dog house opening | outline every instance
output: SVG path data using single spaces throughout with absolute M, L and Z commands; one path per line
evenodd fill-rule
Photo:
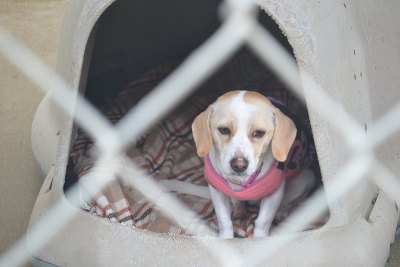
M 91 36 L 92 44 L 87 47 L 85 59 L 87 78 L 81 89 L 87 99 L 99 108 L 109 120 L 115 123 L 179 65 L 191 52 L 202 44 L 220 25 L 217 12 L 220 3 L 216 1 L 187 1 L 183 4 L 179 1 L 166 3 L 157 1 L 127 1 L 121 0 L 114 3 L 104 12 L 98 21 Z M 256 91 L 270 98 L 274 105 L 286 110 L 284 114 L 295 114 L 307 131 L 311 131 L 307 108 L 285 86 L 279 79 L 246 48 L 242 48 L 236 55 L 227 62 L 182 103 L 178 103 L 177 107 L 132 144 L 126 151 L 130 158 L 157 180 L 174 180 L 206 187 L 207 183 L 203 174 L 203 161 L 197 154 L 191 126 L 194 118 L 221 95 L 231 90 L 243 90 Z M 87 200 L 84 209 L 93 214 L 122 224 L 164 233 L 187 234 L 185 230 L 178 227 L 149 202 L 143 196 L 137 189 L 124 185 L 117 180 L 103 193 L 105 201 Z M 65 179 L 65 190 L 75 183 L 88 172 L 95 162 L 93 155 L 94 145 L 88 136 L 79 129 L 76 139 L 72 141 L 73 145 Z M 309 139 L 303 136 L 302 142 L 308 142 L 309 150 L 302 154 L 301 163 L 314 159 L 307 167 L 311 169 L 317 179 L 305 194 L 276 214 L 275 223 L 282 221 L 309 195 L 318 187 L 322 185 L 318 162 L 311 135 Z M 212 201 L 207 197 L 175 193 L 178 197 L 199 214 L 201 218 L 218 232 L 218 225 Z M 251 237 L 254 230 L 254 223 L 259 213 L 259 201 L 246 201 L 245 212 L 233 218 L 235 237 Z M 285 48 L 293 54 L 292 48 L 274 20 L 261 10 L 258 21 L 274 35 Z M 316 228 L 325 222 L 327 218 L 323 218 L 310 228 Z

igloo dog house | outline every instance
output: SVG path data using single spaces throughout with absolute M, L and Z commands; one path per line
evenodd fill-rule
M 260 0 L 257 4 L 272 17 L 287 37 L 297 59 L 306 99 L 310 97 L 308 86 L 317 84 L 342 105 L 353 116 L 367 128 L 368 124 L 387 110 L 387 105 L 400 99 L 398 72 L 400 64 L 393 59 L 400 56 L 399 35 L 391 35 L 393 27 L 399 32 L 395 9 L 400 7 L 396 1 L 387 1 L 383 4 L 372 1 L 316 1 L 267 1 Z M 85 94 L 88 99 L 95 104 L 105 96 L 116 94 L 112 90 L 119 88 L 133 76 L 155 64 L 178 56 L 185 57 L 203 42 L 218 26 L 217 11 L 220 3 L 213 1 L 180 1 L 70 0 L 61 35 L 57 67 L 59 73 L 71 87 Z M 97 266 L 126 265 L 152 266 L 156 265 L 183 266 L 193 265 L 214 266 L 221 264 L 196 238 L 155 233 L 138 229 L 129 229 L 98 218 L 78 209 L 64 197 L 64 188 L 69 151 L 75 137 L 75 127 L 72 119 L 51 103 L 47 95 L 39 107 L 35 117 L 32 134 L 33 148 L 39 166 L 47 176 L 38 197 L 32 215 L 27 240 L 30 247 L 30 234 L 36 231 L 35 224 L 56 200 L 60 200 L 65 209 L 72 211 L 77 215 L 42 248 L 33 252 L 35 265 Z M 330 185 L 348 153 L 341 138 L 318 114 L 318 110 L 308 109 L 330 210 L 330 218 L 327 224 L 319 229 L 294 234 L 293 241 L 263 262 L 268 266 L 383 266 L 388 256 L 390 244 L 393 238 L 399 215 L 397 206 L 371 182 L 362 183 L 349 194 L 338 200 L 330 201 L 329 196 Z M 399 171 L 397 157 L 393 157 L 400 146 L 398 139 L 390 138 L 376 153 L 394 172 Z M 245 239 L 228 241 L 210 240 L 206 242 L 223 242 L 244 254 L 260 242 L 266 245 L 278 236 L 261 240 Z M 46 146 L 40 145 L 43 139 L 47 139 Z M 381 16 L 381 10 L 386 10 L 385 16 Z

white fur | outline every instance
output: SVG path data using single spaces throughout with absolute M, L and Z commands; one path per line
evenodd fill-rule
M 248 128 L 253 117 L 257 115 L 257 107 L 253 104 L 245 102 L 243 98 L 246 92 L 242 91 L 232 98 L 230 109 L 231 114 L 238 122 L 238 127 L 235 134 L 231 139 L 229 143 L 225 145 L 222 151 L 218 151 L 213 145 L 209 153 L 210 159 L 216 171 L 228 181 L 237 180 L 246 180 L 263 163 L 259 177 L 263 176 L 273 162 L 274 158 L 270 147 L 266 153 L 261 155 L 262 158 L 254 158 L 254 149 L 248 136 Z M 292 180 L 288 183 L 284 182 L 277 191 L 261 200 L 259 214 L 255 222 L 254 237 L 263 237 L 268 236 L 272 222 L 278 210 L 282 203 L 284 208 L 290 207 L 291 203 L 295 202 L 305 197 L 310 192 L 315 182 L 314 174 L 309 170 L 304 170 L 297 178 Z M 219 236 L 222 238 L 233 238 L 234 234 L 231 217 L 232 203 L 230 198 L 210 185 L 208 195 L 204 191 L 205 187 L 201 187 L 187 183 L 179 182 L 167 182 L 162 184 L 170 190 L 186 194 L 190 194 L 212 199 L 219 226 Z M 237 154 L 244 157 L 248 160 L 249 165 L 246 171 L 239 175 L 232 173 L 230 162 Z M 213 105 L 213 112 L 218 112 L 220 107 L 226 103 L 217 103 Z M 241 189 L 241 186 L 233 183 L 229 183 L 233 190 Z M 271 111 L 271 120 L 274 121 L 274 115 Z
M 238 126 L 237 131 L 230 143 L 226 145 L 224 149 L 220 154 L 220 159 L 222 164 L 221 168 L 223 173 L 226 175 L 232 174 L 230 163 L 231 159 L 239 155 L 244 157 L 249 160 L 249 165 L 247 169 L 244 174 L 250 176 L 258 167 L 258 163 L 254 157 L 254 153 L 253 148 L 247 136 L 248 132 L 247 125 L 257 108 L 251 104 L 247 103 L 243 100 L 245 91 L 241 91 L 238 95 L 234 97 L 230 105 L 230 110 L 232 114 L 236 118 L 238 122 Z
M 284 182 L 279 189 L 271 195 L 261 200 L 259 215 L 255 222 L 254 237 L 264 237 L 268 235 L 270 227 L 282 200 L 285 186 L 284 187 Z M 231 217 L 232 206 L 230 197 L 225 195 L 210 185 L 209 186 L 211 199 L 213 203 L 219 226 L 219 236 L 222 238 L 233 238 L 234 236 Z M 273 161 L 272 153 L 270 152 L 263 158 L 263 168 L 259 175 L 259 177 L 263 176 L 270 166 Z M 216 150 L 212 149 L 210 152 L 210 159 L 214 167 L 216 163 L 214 154 Z M 235 184 L 229 184 L 234 190 L 242 188 Z M 218 168 L 216 171 L 219 172 Z

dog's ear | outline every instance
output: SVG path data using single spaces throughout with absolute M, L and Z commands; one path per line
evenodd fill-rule
M 278 108 L 274 108 L 275 126 L 275 131 L 272 140 L 272 151 L 274 158 L 280 162 L 286 161 L 288 155 L 291 147 L 295 139 L 297 132 L 296 127 L 292 120 L 282 113 Z
M 209 122 L 212 109 L 210 105 L 206 110 L 198 115 L 195 119 L 192 125 L 192 131 L 197 151 L 197 153 L 199 157 L 203 157 L 208 154 L 211 148 L 212 144 L 212 138 L 210 128 L 210 122 Z

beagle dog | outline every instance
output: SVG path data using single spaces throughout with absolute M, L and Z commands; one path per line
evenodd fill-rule
M 228 239 L 235 237 L 231 216 L 244 215 L 243 201 L 260 201 L 259 213 L 255 223 L 253 237 L 264 237 L 268 235 L 274 218 L 279 208 L 284 211 L 289 209 L 293 204 L 306 197 L 314 187 L 316 180 L 312 171 L 306 166 L 304 158 L 307 154 L 304 144 L 301 140 L 302 132 L 298 131 L 296 123 L 279 108 L 277 103 L 273 104 L 268 98 L 259 93 L 250 91 L 231 91 L 221 96 L 203 112 L 196 117 L 192 125 L 192 130 L 198 156 L 204 158 L 204 173 L 209 186 L 209 195 L 213 203 L 218 223 L 220 237 Z M 174 190 L 182 192 L 185 188 L 180 187 Z M 190 193 L 196 194 L 194 188 Z

